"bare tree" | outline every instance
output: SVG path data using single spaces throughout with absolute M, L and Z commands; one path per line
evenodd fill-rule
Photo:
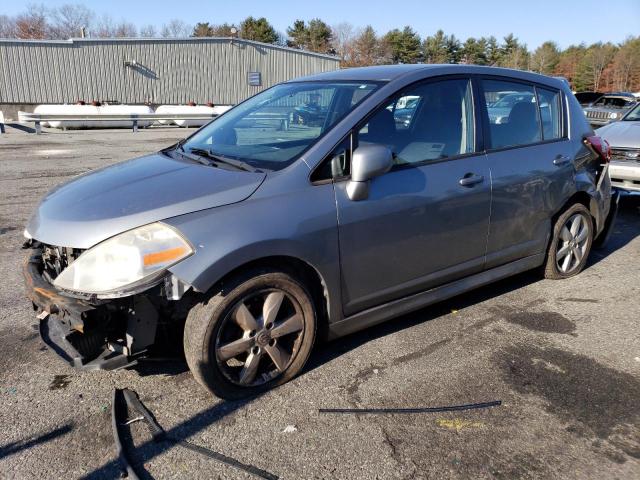
M 145 26 L 140 29 L 140 37 L 147 38 L 152 38 L 157 37 L 156 27 L 150 24 Z
M 614 89 L 621 91 L 626 91 L 637 88 L 639 81 L 634 84 L 633 79 L 640 80 L 640 37 L 635 38 L 630 37 L 622 44 L 614 56 L 612 64 L 613 84 Z
M 160 34 L 161 36 L 167 38 L 172 38 L 187 37 L 192 33 L 193 27 L 178 19 L 173 19 L 167 24 L 163 24 Z
M 95 27 L 91 33 L 92 37 L 102 38 L 106 38 L 113 37 L 113 33 L 115 28 L 113 19 L 108 15 L 104 14 L 97 22 Z
M 47 20 L 47 11 L 44 5 L 40 5 L 30 4 L 27 8 L 26 12 L 19 15 L 15 18 L 15 34 L 16 38 L 25 39 L 44 39 L 48 37 L 49 26 Z
M 49 37 L 56 39 L 65 39 L 82 36 L 82 28 L 90 30 L 94 17 L 94 13 L 84 5 L 78 4 L 65 4 L 58 8 L 51 11 L 49 16 L 51 20 L 49 31 Z
M 98 22 L 95 30 L 93 36 L 100 38 L 132 38 L 137 37 L 137 29 L 133 23 L 122 20 L 118 23 L 115 23 L 110 15 L 104 15 Z
M 347 22 L 342 22 L 332 26 L 332 46 L 336 53 L 341 59 L 342 61 L 347 63 L 349 62 L 354 40 L 357 34 L 356 30 L 353 25 Z
M 555 42 L 547 41 L 538 47 L 531 56 L 531 69 L 536 72 L 548 75 L 552 74 L 555 70 L 560 59 L 560 52 Z
M 590 76 L 594 91 L 598 91 L 601 83 L 603 72 L 612 60 L 616 52 L 616 48 L 612 44 L 599 42 L 599 43 L 592 45 L 587 52 L 584 60 L 585 62 L 585 73 Z
M 16 34 L 15 22 L 14 19 L 6 15 L 0 15 L 0 38 L 15 38 Z
M 115 31 L 115 37 L 120 38 L 134 38 L 138 36 L 137 30 L 136 26 L 132 23 L 128 22 L 122 19 L 116 26 Z

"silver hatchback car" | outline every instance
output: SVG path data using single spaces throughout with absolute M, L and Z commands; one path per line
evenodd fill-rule
M 449 65 L 401 65 L 342 70 L 289 81 L 255 95 L 169 149 L 80 176 L 48 193 L 25 228 L 27 256 L 24 271 L 28 295 L 39 314 L 42 338 L 61 356 L 80 370 L 125 368 L 149 353 L 158 342 L 180 345 L 194 377 L 211 392 L 223 398 L 241 398 L 284 383 L 301 371 L 317 339 L 341 336 L 520 272 L 541 267 L 546 278 L 563 279 L 582 271 L 593 243 L 606 240 L 614 210 L 608 172 L 608 148 L 588 125 L 581 108 L 563 81 L 539 75 L 497 68 Z M 488 114 L 495 102 L 507 94 L 524 98 L 503 110 L 498 121 Z M 403 108 L 401 123 L 397 121 L 397 108 Z

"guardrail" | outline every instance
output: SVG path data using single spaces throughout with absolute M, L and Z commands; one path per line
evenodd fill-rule
M 0 134 L 4 134 L 5 132 L 5 123 L 4 119 L 3 112 L 0 111 Z
M 18 111 L 19 123 L 35 123 L 35 133 L 39 135 L 42 131 L 42 122 L 56 121 L 54 122 L 75 121 L 108 122 L 111 121 L 131 121 L 133 132 L 137 132 L 139 122 L 152 122 L 162 120 L 210 120 L 220 115 L 218 114 L 205 114 L 201 113 L 187 114 L 82 114 L 38 114 Z

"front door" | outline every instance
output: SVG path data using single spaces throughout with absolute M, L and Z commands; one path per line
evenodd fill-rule
M 366 124 L 354 134 L 353 145 L 357 146 L 369 143 L 384 144 L 390 147 L 395 156 L 395 166 L 391 171 L 370 181 L 368 199 L 351 201 L 347 194 L 347 181 L 336 182 L 335 187 L 338 218 L 344 309 L 347 315 L 448 282 L 482 270 L 486 250 L 490 208 L 490 174 L 484 154 L 475 152 L 473 99 L 470 81 L 466 77 L 421 83 L 403 91 L 369 118 Z

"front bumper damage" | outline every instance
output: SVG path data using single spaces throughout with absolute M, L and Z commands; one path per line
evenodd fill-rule
M 23 270 L 26 292 L 35 310 L 39 312 L 41 338 L 46 344 L 72 367 L 82 370 L 115 370 L 135 364 L 140 357 L 146 355 L 148 347 L 154 343 L 158 321 L 157 309 L 144 294 L 122 299 L 107 300 L 74 298 L 61 292 L 43 278 L 42 249 L 36 246 L 31 248 L 24 261 Z

